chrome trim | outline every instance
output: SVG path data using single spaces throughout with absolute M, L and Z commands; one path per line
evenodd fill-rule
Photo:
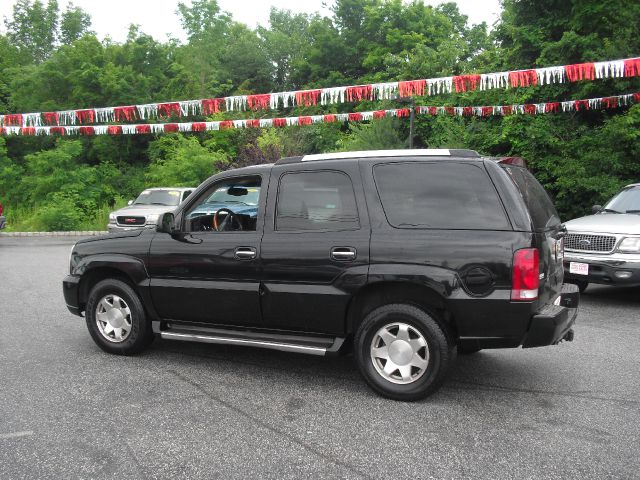
M 570 231 L 563 237 L 565 250 L 583 252 L 602 253 L 600 254 L 612 253 L 615 249 L 620 240 L 620 237 L 610 233 L 591 233 Z M 585 248 L 580 248 L 583 241 Z
M 306 155 L 302 158 L 301 162 L 311 161 L 333 159 L 371 158 L 372 157 L 405 157 L 428 156 L 451 156 L 450 149 L 418 149 L 410 150 L 404 149 L 402 150 L 376 150 L 366 151 L 344 152 L 329 153 L 321 154 Z
M 564 262 L 598 263 L 615 267 L 622 267 L 629 266 L 629 268 L 640 268 L 640 255 L 636 254 L 630 254 L 616 253 L 609 255 L 593 255 L 569 252 L 565 252 Z
M 607 255 L 616 254 L 617 248 L 623 237 L 630 236 L 625 234 L 593 231 L 568 230 L 566 235 L 564 238 L 564 248 L 565 252 L 572 252 L 584 254 L 603 255 Z M 584 250 L 576 249 L 567 247 L 567 237 L 573 235 L 602 236 L 615 237 L 614 246 L 612 250 L 608 251 Z
M 353 261 L 357 257 L 357 253 L 355 248 L 351 247 L 335 247 L 331 249 L 330 254 L 331 259 L 338 261 Z
M 251 247 L 237 247 L 234 252 L 234 254 L 236 258 L 241 260 L 250 259 L 255 259 L 257 255 L 257 251 L 255 248 Z
M 193 341 L 197 342 L 217 344 L 224 344 L 264 348 L 288 352 L 302 353 L 321 356 L 325 356 L 327 349 L 325 348 L 299 345 L 275 342 L 257 340 L 233 338 L 195 334 L 190 334 L 170 332 L 160 332 L 160 338 L 172 340 Z

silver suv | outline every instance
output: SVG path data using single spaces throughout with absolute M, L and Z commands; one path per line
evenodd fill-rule
M 143 228 L 155 228 L 159 216 L 164 213 L 172 211 L 196 189 L 193 187 L 180 187 L 178 188 L 152 188 L 144 190 L 134 201 L 130 199 L 128 206 L 109 214 L 108 232 L 112 233 Z
M 565 238 L 565 251 L 564 266 L 566 282 L 577 284 L 581 292 L 585 290 L 589 283 L 595 283 L 613 285 L 640 285 L 640 183 L 627 185 L 603 207 L 599 205 L 593 205 L 594 214 L 566 222 L 567 234 Z

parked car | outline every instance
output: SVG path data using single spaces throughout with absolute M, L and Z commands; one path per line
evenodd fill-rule
M 640 183 L 626 186 L 603 207 L 599 205 L 592 206 L 594 214 L 569 221 L 566 225 L 568 233 L 565 239 L 566 255 L 564 261 L 565 276 L 568 282 L 576 283 L 583 292 L 590 283 L 613 285 L 640 285 Z
M 4 214 L 3 216 L 4 210 L 4 208 L 2 203 L 0 203 L 0 229 L 4 229 L 6 225 L 6 220 Z
M 230 170 L 209 178 L 173 212 L 162 213 L 156 230 L 133 231 L 79 241 L 71 251 L 70 274 L 63 281 L 64 298 L 71 313 L 85 316 L 90 335 L 101 349 L 116 354 L 132 354 L 142 350 L 155 338 L 258 347 L 327 356 L 352 350 L 364 379 L 377 393 L 399 400 L 418 400 L 435 391 L 444 381 L 458 351 L 469 354 L 483 348 L 538 347 L 572 340 L 579 297 L 576 285 L 563 285 L 562 244 L 564 229 L 549 197 L 533 176 L 514 159 L 485 158 L 470 150 L 401 150 L 339 153 L 284 158 L 273 164 Z
M 147 228 L 155 228 L 158 218 L 162 213 L 173 210 L 192 193 L 195 187 L 180 188 L 152 188 L 144 190 L 136 199 L 128 201 L 128 206 L 113 212 L 109 216 L 109 222 L 107 228 L 110 233 Z

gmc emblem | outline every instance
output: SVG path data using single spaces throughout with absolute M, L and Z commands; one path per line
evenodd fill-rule
M 132 218 L 127 218 L 123 221 L 126 223 L 135 223 L 136 221 L 136 219 Z

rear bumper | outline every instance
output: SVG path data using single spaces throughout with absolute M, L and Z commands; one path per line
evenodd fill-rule
M 591 283 L 617 285 L 631 285 L 640 284 L 640 256 L 636 254 L 622 254 L 600 255 L 583 254 L 571 252 L 566 252 L 565 257 L 563 261 L 565 280 L 585 281 Z M 589 265 L 589 275 L 584 275 L 572 274 L 569 270 L 570 262 L 574 262 L 585 263 Z
M 575 322 L 577 316 L 579 299 L 578 287 L 571 284 L 564 284 L 561 291 L 559 305 L 554 304 L 546 306 L 532 318 L 531 323 L 523 342 L 523 348 L 529 348 L 559 344 L 562 340 L 573 340 L 573 332 L 572 328 Z
M 66 304 L 70 312 L 76 315 L 81 316 L 81 308 L 79 304 L 79 287 L 80 277 L 71 275 L 68 275 L 63 281 L 63 292 Z

